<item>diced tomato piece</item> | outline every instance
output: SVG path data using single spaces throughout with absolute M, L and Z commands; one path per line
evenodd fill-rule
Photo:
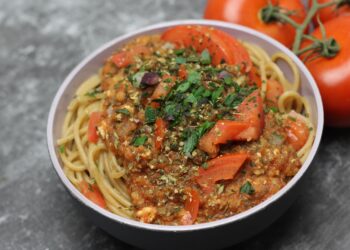
M 134 61 L 135 56 L 142 55 L 146 55 L 150 54 L 150 50 L 147 47 L 143 46 L 136 46 L 127 51 L 122 51 L 112 56 L 112 61 L 117 67 L 121 68 L 126 67 L 133 63 Z
M 178 26 L 171 28 L 163 33 L 161 38 L 166 41 L 172 42 L 178 47 L 193 47 L 197 52 L 201 52 L 207 48 L 212 58 L 212 64 L 216 65 L 220 64 L 224 62 L 228 64 L 235 65 L 240 65 L 242 64 L 250 66 L 252 65 L 249 55 L 245 48 L 233 37 L 229 35 L 222 31 L 207 27 L 203 26 L 185 26 Z M 250 67 L 246 67 L 247 69 Z
M 241 168 L 243 164 L 249 156 L 248 154 L 244 153 L 232 153 L 230 154 L 222 155 L 207 162 L 207 169 L 201 168 L 199 170 L 199 174 L 196 180 L 197 182 L 205 192 L 212 192 L 216 182 L 220 180 L 226 180 L 233 179 L 238 172 Z
M 249 124 L 249 127 L 236 136 L 235 140 L 246 140 L 248 141 L 253 140 L 257 140 L 261 134 L 264 127 L 264 121 L 263 104 L 262 99 L 260 95 L 259 89 L 252 93 L 242 102 L 238 108 L 238 112 L 237 119 L 238 119 Z
M 268 106 L 277 107 L 279 97 L 282 95 L 284 90 L 282 84 L 275 80 L 268 80 L 267 83 L 266 97 L 266 101 Z
M 242 72 L 249 72 L 251 69 L 253 65 L 248 52 L 241 43 L 232 36 L 227 33 L 220 30 L 214 29 L 212 29 L 212 32 L 217 35 L 225 41 L 228 45 L 230 49 L 232 54 L 230 54 L 234 57 L 233 61 L 236 63 L 233 63 L 242 66 Z
M 194 189 L 192 189 L 187 192 L 186 191 L 187 197 L 187 198 L 185 202 L 185 210 L 189 212 L 191 217 L 186 220 L 186 224 L 193 224 L 197 218 L 198 214 L 199 207 L 200 203 L 200 198 L 198 192 Z
M 167 126 L 166 122 L 161 118 L 157 118 L 155 124 L 155 148 L 158 152 L 161 151 L 163 144 L 164 139 L 165 137 Z
M 152 101 L 150 104 L 151 107 L 155 109 L 159 108 L 160 107 L 160 103 L 158 102 Z
M 182 63 L 179 67 L 178 73 L 179 77 L 183 80 L 187 79 L 187 70 L 185 65 L 183 64 Z
M 106 208 L 106 203 L 101 192 L 96 184 L 90 184 L 83 180 L 83 182 L 82 180 L 78 186 L 78 187 L 83 195 L 90 200 L 96 204 L 103 208 Z
M 90 117 L 88 125 L 88 141 L 92 143 L 97 143 L 99 137 L 98 136 L 97 131 L 97 127 L 100 121 L 101 121 L 102 113 L 100 112 L 92 112 L 90 116 Z
M 118 53 L 114 55 L 113 54 L 112 60 L 115 65 L 120 68 L 126 67 L 132 63 L 133 61 L 132 53 L 131 53 L 127 51 L 123 51 Z
M 284 125 L 287 133 L 287 141 L 294 149 L 298 151 L 300 149 L 304 146 L 309 136 L 310 131 L 306 124 L 300 116 L 299 114 L 294 111 L 291 111 L 287 117 L 287 118 Z
M 240 122 L 228 120 L 218 120 L 212 129 L 203 136 L 201 138 L 199 142 L 199 149 L 207 153 L 212 157 L 216 156 L 219 150 L 219 144 L 224 144 L 231 140 L 235 140 L 238 135 L 243 131 L 249 127 L 249 124 L 244 122 Z
M 252 85 L 258 85 L 256 86 L 261 87 L 262 83 L 260 75 L 259 76 L 258 71 L 256 67 L 254 66 L 253 65 L 249 73 L 249 77 L 250 79 L 249 84 Z

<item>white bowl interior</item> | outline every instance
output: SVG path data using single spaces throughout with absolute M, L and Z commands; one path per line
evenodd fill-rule
M 319 91 L 310 73 L 299 59 L 288 49 L 276 41 L 260 33 L 245 27 L 216 21 L 198 20 L 186 20 L 163 23 L 151 26 L 118 38 L 102 46 L 79 64 L 69 75 L 62 84 L 58 91 L 52 104 L 49 116 L 47 133 L 49 151 L 54 167 L 63 183 L 73 195 L 81 202 L 93 209 L 114 220 L 134 226 L 154 230 L 181 231 L 201 229 L 209 227 L 214 227 L 226 223 L 241 219 L 263 208 L 277 199 L 290 189 L 295 184 L 308 168 L 314 156 L 319 145 L 323 127 L 323 107 Z M 115 50 L 134 38 L 143 35 L 160 33 L 170 27 L 182 24 L 194 24 L 207 25 L 218 28 L 232 35 L 241 40 L 256 44 L 266 50 L 270 55 L 277 52 L 281 51 L 291 57 L 298 67 L 301 74 L 301 94 L 307 98 L 310 103 L 312 112 L 311 118 L 314 125 L 317 130 L 316 137 L 311 151 L 306 161 L 295 177 L 282 189 L 277 193 L 265 201 L 254 207 L 244 212 L 228 218 L 213 222 L 188 226 L 166 226 L 145 224 L 118 216 L 97 206 L 84 197 L 70 182 L 64 174 L 62 170 L 61 163 L 55 143 L 61 136 L 61 130 L 67 107 L 73 97 L 76 90 L 84 80 L 97 72 L 104 62 Z M 291 72 L 284 64 L 280 66 L 290 80 Z

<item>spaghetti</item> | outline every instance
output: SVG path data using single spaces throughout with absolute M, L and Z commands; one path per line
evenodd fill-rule
M 297 93 L 300 87 L 300 75 L 298 69 L 289 57 L 280 52 L 270 56 L 259 46 L 244 42 L 244 46 L 257 70 L 257 74 L 261 81 L 260 94 L 266 101 L 269 81 L 277 81 L 284 88 L 276 103 L 278 113 L 269 112 L 265 117 L 271 117 L 271 125 L 282 121 L 303 123 L 309 132 L 306 140 L 296 152 L 282 137 L 287 137 L 288 133 L 276 137 L 275 133 L 284 129 L 275 130 L 266 122 L 266 131 L 262 138 L 274 138 L 270 152 L 269 146 L 261 147 L 250 139 L 242 145 L 233 145 L 235 158 L 243 150 L 256 153 L 251 158 L 251 163 L 246 163 L 233 179 L 225 176 L 211 187 L 208 181 L 203 184 L 204 177 L 216 166 L 214 160 L 208 161 L 208 155 L 200 140 L 197 147 L 205 150 L 195 149 L 181 159 L 163 160 L 169 164 L 176 164 L 177 169 L 182 168 L 185 161 L 192 160 L 196 166 L 190 169 L 184 168 L 182 175 L 152 160 L 148 149 L 142 145 L 142 139 L 148 143 L 150 139 L 141 136 L 123 140 L 121 130 L 134 127 L 133 123 L 126 123 L 118 129 L 110 130 L 108 118 L 98 122 L 98 140 L 93 144 L 89 139 L 91 113 L 104 112 L 104 117 L 116 114 L 116 109 L 109 108 L 112 98 L 114 106 L 117 100 L 135 99 L 140 98 L 141 93 L 131 89 L 120 91 L 120 85 L 127 81 L 138 81 L 134 79 L 126 79 L 124 67 L 117 67 L 109 60 L 99 74 L 91 77 L 79 86 L 74 98 L 68 107 L 62 130 L 62 136 L 57 142 L 60 152 L 64 172 L 70 181 L 84 194 L 94 202 L 118 215 L 129 218 L 135 218 L 144 222 L 174 225 L 198 223 L 219 219 L 245 210 L 257 204 L 279 190 L 296 172 L 307 156 L 314 140 L 315 132 L 310 117 L 310 107 L 306 98 Z M 174 54 L 173 47 L 156 36 L 141 38 L 132 44 L 133 51 L 140 51 L 143 56 L 137 59 L 141 62 L 154 55 L 144 55 L 142 46 L 135 47 L 139 42 L 162 52 L 155 57 L 161 65 L 164 51 Z M 269 160 L 260 156 L 264 152 L 276 162 L 291 164 L 284 170 L 285 175 L 277 178 L 281 171 L 277 163 L 269 170 L 260 162 Z M 293 82 L 289 82 L 277 64 L 280 59 L 288 64 L 293 73 Z M 118 118 L 132 115 L 135 107 L 125 104 L 118 106 L 117 113 Z M 132 166 L 126 155 L 130 143 L 133 143 L 131 154 L 135 156 L 139 151 L 138 162 Z M 185 177 L 186 181 L 179 180 L 179 176 L 191 176 L 198 171 L 201 178 L 194 182 Z M 148 133 L 156 133 L 155 143 L 150 146 L 157 148 L 157 141 L 166 140 L 157 135 L 158 120 L 156 120 L 155 129 Z M 176 60 L 183 64 L 185 52 L 177 51 Z M 153 189 L 150 183 L 161 186 L 156 188 L 157 194 L 148 194 L 145 189 Z M 161 150 L 172 153 L 172 144 L 164 144 Z M 248 196 L 250 200 L 246 205 L 233 204 L 235 200 L 240 202 Z M 269 190 L 264 193 L 260 190 L 264 181 L 268 183 Z M 147 170 L 134 170 L 140 163 L 147 165 Z M 111 80 L 115 86 L 112 88 L 103 86 Z M 178 148 L 186 147 L 188 140 L 184 144 L 180 142 Z M 225 156 L 232 151 L 219 150 Z M 142 118 L 136 115 L 131 118 L 135 121 Z M 246 165 L 258 165 L 255 170 Z M 194 207 L 195 203 L 201 204 L 201 209 Z M 156 201 L 151 200 L 148 195 L 154 195 Z M 210 128 L 206 128 L 206 136 L 211 132 Z M 138 132 L 150 129 L 148 125 Z M 169 137 L 177 138 L 167 130 Z M 152 95 L 153 85 L 147 94 Z M 156 152 L 159 158 L 163 157 L 162 153 Z M 206 53 L 201 59 L 210 58 Z M 203 156 L 198 161 L 196 154 Z M 161 203 L 166 195 L 166 203 Z M 242 75 L 236 79 L 238 84 Z M 109 134 L 115 139 L 110 141 Z M 88 184 L 86 189 L 81 183 Z M 200 165 L 207 166 L 200 170 Z M 190 188 L 184 185 L 190 183 Z M 194 209 L 200 209 L 193 214 Z M 192 54 L 186 58 L 187 62 Z M 191 77 L 198 77 L 194 73 Z M 300 159 L 295 159 L 294 154 Z M 90 194 L 95 190 L 95 194 Z

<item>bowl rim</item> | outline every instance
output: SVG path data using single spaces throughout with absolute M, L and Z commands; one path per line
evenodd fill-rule
M 261 210 L 263 210 L 289 192 L 305 173 L 309 167 L 316 153 L 320 143 L 324 125 L 324 116 L 322 100 L 319 90 L 314 79 L 309 71 L 299 58 L 293 52 L 277 41 L 264 34 L 250 28 L 235 24 L 219 21 L 195 19 L 189 19 L 185 20 L 181 20 L 162 22 L 144 27 L 135 31 L 124 34 L 115 38 L 99 47 L 93 52 L 83 59 L 69 74 L 60 86 L 54 98 L 50 108 L 47 124 L 47 141 L 49 153 L 53 166 L 61 181 L 71 194 L 82 204 L 109 219 L 122 224 L 136 228 L 154 231 L 175 232 L 182 232 L 203 230 L 220 226 L 242 220 L 257 213 Z M 253 207 L 245 211 L 232 216 L 211 222 L 192 225 L 180 226 L 176 226 L 148 224 L 120 216 L 100 207 L 89 200 L 78 191 L 65 175 L 58 159 L 57 151 L 53 137 L 54 118 L 56 113 L 58 104 L 68 86 L 72 80 L 87 63 L 108 48 L 113 45 L 145 32 L 151 32 L 156 29 L 171 27 L 177 25 L 200 25 L 213 26 L 240 31 L 259 38 L 271 44 L 289 56 L 296 64 L 300 71 L 304 73 L 308 81 L 315 96 L 315 100 L 318 114 L 316 135 L 310 152 L 306 160 L 295 176 L 279 191 L 264 201 Z

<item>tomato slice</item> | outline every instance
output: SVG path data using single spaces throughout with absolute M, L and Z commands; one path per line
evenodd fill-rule
M 143 46 L 135 46 L 135 47 L 127 51 L 122 51 L 112 56 L 112 61 L 117 67 L 121 68 L 126 67 L 133 63 L 134 61 L 135 56 L 144 55 L 146 55 L 150 53 L 150 51 L 147 47 Z
M 249 141 L 258 139 L 262 132 L 264 125 L 264 121 L 263 104 L 259 89 L 257 89 L 246 98 L 240 105 L 237 110 L 241 114 L 237 115 L 237 119 L 238 119 L 249 124 L 249 127 L 236 136 L 235 140 L 245 140 Z
M 282 85 L 278 81 L 269 79 L 267 82 L 266 97 L 267 106 L 277 107 L 279 97 L 283 94 L 284 90 Z
M 203 136 L 201 138 L 199 142 L 199 149 L 209 154 L 210 156 L 215 157 L 219 150 L 219 144 L 224 144 L 231 140 L 233 140 L 243 131 L 249 127 L 248 123 L 234 121 L 228 120 L 219 120 L 212 129 Z
M 186 192 L 187 196 L 187 198 L 185 202 L 185 210 L 189 212 L 191 216 L 190 220 L 187 221 L 190 222 L 186 224 L 193 224 L 197 218 L 199 209 L 200 202 L 200 198 L 198 192 L 194 189 L 189 190 L 191 191 Z
M 97 126 L 101 120 L 102 113 L 100 112 L 92 112 L 89 119 L 87 137 L 88 135 L 88 141 L 92 143 L 97 143 L 99 136 L 98 138 L 97 130 Z
M 89 184 L 84 180 L 80 182 L 78 186 L 82 194 L 87 198 L 96 204 L 103 208 L 106 208 L 106 203 L 101 192 L 96 184 Z
M 287 141 L 294 149 L 298 151 L 300 149 L 304 146 L 309 136 L 310 131 L 305 122 L 298 116 L 301 116 L 294 111 L 291 111 L 287 117 L 287 118 L 284 125 L 287 133 Z
M 222 31 L 207 27 L 203 26 L 176 26 L 164 32 L 161 38 L 166 41 L 173 43 L 178 47 L 193 47 L 196 51 L 201 52 L 207 48 L 212 58 L 212 64 L 217 65 L 223 62 L 234 65 L 238 64 L 242 64 L 251 66 L 252 64 L 248 53 L 245 49 L 236 39 Z
M 248 154 L 244 153 L 232 153 L 230 154 L 222 155 L 207 162 L 208 168 L 206 169 L 200 168 L 198 172 L 199 174 L 196 180 L 203 190 L 207 193 L 213 191 L 216 182 L 220 180 L 226 180 L 233 179 L 249 156 Z
M 159 118 L 157 118 L 155 124 L 155 148 L 157 151 L 161 151 L 163 143 L 165 137 L 166 131 L 167 126 L 165 121 L 163 119 Z

